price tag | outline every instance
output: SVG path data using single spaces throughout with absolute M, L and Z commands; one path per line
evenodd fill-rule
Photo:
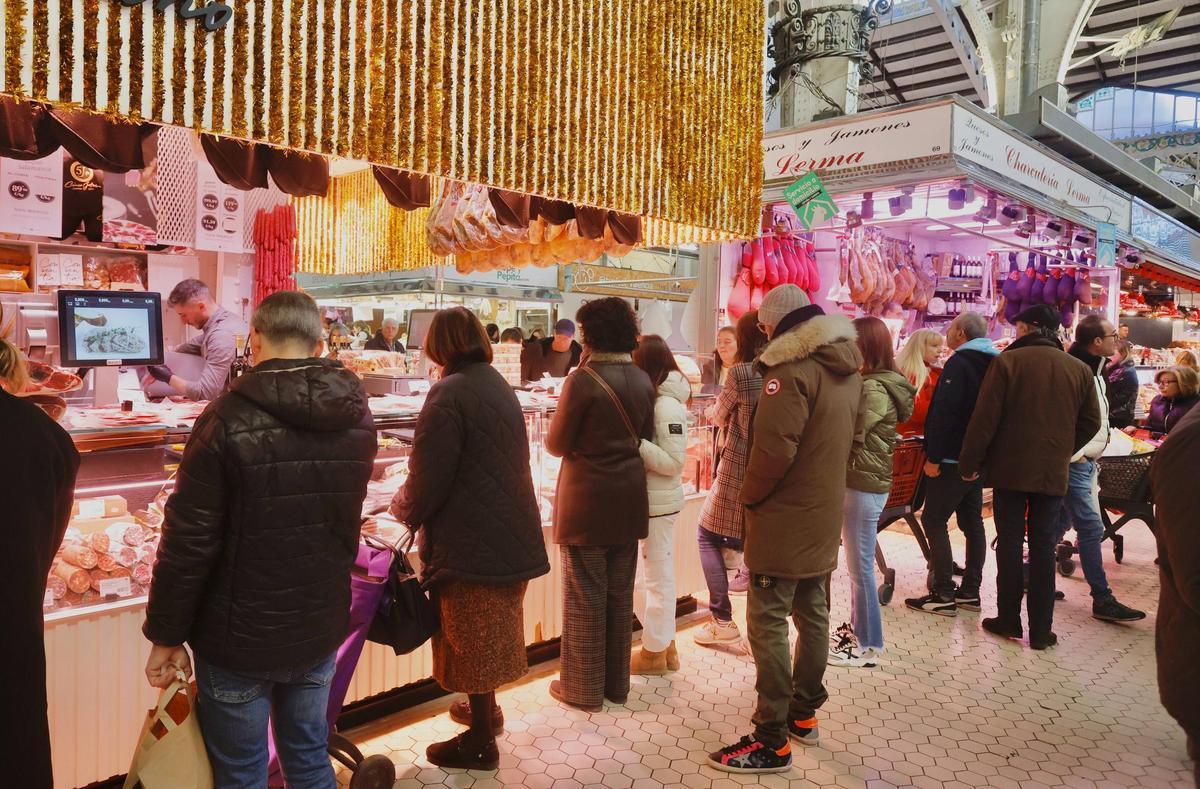
M 423 380 L 414 380 L 409 383 L 410 394 L 420 394 L 427 393 L 430 389 L 430 382 Z
M 103 499 L 95 498 L 90 499 L 84 499 L 79 501 L 79 517 L 83 519 L 96 519 L 105 517 L 105 503 Z
M 117 578 L 103 579 L 99 581 L 99 594 L 103 597 L 127 597 L 132 595 L 131 580 L 128 576 Z
M 46 589 L 44 594 L 43 605 L 44 608 L 53 608 L 55 604 L 55 600 L 52 592 L 50 589 Z

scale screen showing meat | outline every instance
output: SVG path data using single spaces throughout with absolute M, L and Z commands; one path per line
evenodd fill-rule
M 160 364 L 163 356 L 160 300 L 158 294 L 135 294 L 112 292 L 59 291 L 59 321 L 64 366 L 131 365 Z

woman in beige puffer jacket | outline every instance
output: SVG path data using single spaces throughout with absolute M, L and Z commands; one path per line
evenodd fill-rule
M 634 362 L 648 374 L 658 391 L 654 407 L 654 439 L 641 441 L 640 452 L 646 468 L 650 518 L 648 537 L 641 541 L 641 554 L 634 597 L 634 611 L 643 626 L 641 648 L 632 658 L 631 674 L 660 675 L 680 668 L 674 642 L 676 601 L 673 561 L 676 520 L 684 501 L 681 478 L 687 450 L 687 403 L 691 395 L 690 385 L 679 369 L 666 342 L 658 335 L 644 335 L 633 355 Z

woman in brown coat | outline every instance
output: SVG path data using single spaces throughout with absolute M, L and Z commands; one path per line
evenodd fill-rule
M 708 588 L 711 619 L 694 636 L 695 643 L 708 646 L 740 641 L 741 635 L 732 618 L 732 605 L 729 597 L 730 585 L 722 553 L 723 547 L 741 551 L 744 537 L 745 521 L 744 508 L 738 499 L 749 453 L 751 418 L 762 387 L 762 377 L 752 363 L 767 339 L 758 327 L 758 311 L 749 311 L 740 318 L 736 326 L 737 349 L 736 362 L 730 369 L 711 415 L 720 430 L 723 441 L 714 485 L 702 508 L 698 530 L 698 542 L 702 567 Z M 735 581 L 749 580 L 743 564 Z
M 554 540 L 560 547 L 564 595 L 560 680 L 553 681 L 549 692 L 562 703 L 589 711 L 599 711 L 605 698 L 622 705 L 628 697 L 634 584 L 639 540 L 647 537 L 649 518 L 646 475 L 639 448 L 641 439 L 652 439 L 656 390 L 646 373 L 633 364 L 631 353 L 637 346 L 638 330 L 634 310 L 621 298 L 611 297 L 586 303 L 577 314 L 588 361 L 568 376 L 546 439 L 546 450 L 562 459 L 553 515 Z
M 431 763 L 447 768 L 496 769 L 499 758 L 493 730 L 504 725 L 495 701 L 495 689 L 522 677 L 527 669 L 522 606 L 527 580 L 546 574 L 549 568 L 529 463 L 529 447 L 522 410 L 511 388 L 491 364 L 491 345 L 479 319 L 463 307 L 440 310 L 434 317 L 423 349 L 429 360 L 443 368 L 441 379 L 433 386 L 417 421 L 408 479 L 393 501 L 392 514 L 418 531 L 423 584 L 431 589 L 440 610 L 441 630 L 433 636 L 433 675 L 444 689 L 469 695 L 469 703 L 452 705 L 451 717 L 471 727 L 456 738 L 429 746 L 426 754 Z

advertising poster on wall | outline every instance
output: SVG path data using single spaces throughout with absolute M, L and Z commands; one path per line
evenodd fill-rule
M 150 246 L 158 243 L 157 218 L 157 190 L 158 156 L 157 133 L 143 140 L 142 144 L 145 167 L 122 174 L 107 173 L 104 181 L 103 216 L 103 239 L 107 242 L 134 244 Z
M 244 238 L 244 211 L 245 193 L 222 182 L 207 161 L 200 160 L 196 165 L 196 250 L 240 253 L 245 251 Z
M 11 233 L 57 237 L 61 229 L 63 213 L 63 152 L 61 148 L 40 159 L 27 161 L 5 158 L 0 159 L 0 230 Z

